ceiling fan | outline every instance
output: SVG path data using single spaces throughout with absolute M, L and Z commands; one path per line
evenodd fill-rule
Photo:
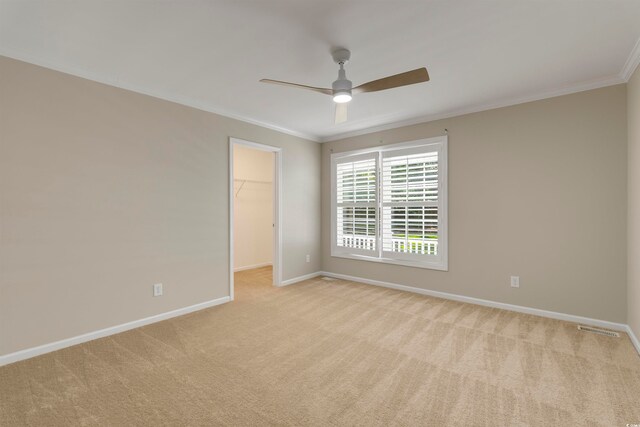
M 305 89 L 324 94 L 331 95 L 336 104 L 335 115 L 335 124 L 347 121 L 347 103 L 352 100 L 352 95 L 368 92 L 374 92 L 429 81 L 429 76 L 425 67 L 421 68 L 372 81 L 353 87 L 352 82 L 346 78 L 346 74 L 344 66 L 350 59 L 350 51 L 346 49 L 338 49 L 332 53 L 333 59 L 339 66 L 338 77 L 332 84 L 332 88 L 322 88 L 269 79 L 261 79 L 260 82 L 269 83 Z

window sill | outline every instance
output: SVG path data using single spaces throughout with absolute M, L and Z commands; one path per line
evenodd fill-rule
M 403 260 L 387 258 L 382 258 L 346 253 L 339 253 L 332 252 L 332 257 L 349 259 L 372 262 L 404 266 L 441 271 L 448 271 L 448 265 L 446 261 L 434 262 Z

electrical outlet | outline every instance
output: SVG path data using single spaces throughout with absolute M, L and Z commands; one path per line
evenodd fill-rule
M 518 288 L 519 288 L 520 285 L 519 280 L 519 276 L 511 276 L 510 280 L 511 286 L 511 287 Z
M 310 261 L 310 256 L 308 253 L 306 256 L 306 262 L 309 263 Z
M 153 285 L 153 296 L 155 297 L 164 295 L 163 294 L 163 287 L 162 283 L 158 283 Z

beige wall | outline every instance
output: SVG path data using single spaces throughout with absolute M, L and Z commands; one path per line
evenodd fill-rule
M 628 311 L 628 323 L 636 336 L 640 339 L 640 68 L 637 68 L 634 74 L 628 83 L 627 102 L 628 148 L 628 271 L 628 293 L 627 297 Z
M 275 159 L 273 153 L 245 147 L 236 144 L 234 148 L 234 264 L 234 269 L 244 269 L 266 264 L 271 264 L 273 259 L 273 238 L 274 234 L 273 221 L 273 179 Z
M 601 89 L 349 138 L 323 144 L 322 183 L 323 267 L 326 271 L 479 298 L 622 323 L 626 323 L 626 153 L 626 86 L 618 85 Z M 441 135 L 447 127 L 449 131 L 449 272 L 444 272 L 330 257 L 330 151 L 338 152 Z M 520 275 L 520 289 L 510 288 L 509 275 Z
M 228 295 L 229 257 L 228 137 L 232 136 L 283 148 L 283 211 L 284 237 L 283 280 L 320 270 L 320 184 L 320 144 L 220 116 L 0 57 L 0 355 L 199 303 Z M 152 298 L 152 283 L 164 283 L 164 297 Z M 305 263 L 304 254 L 311 254 L 311 263 Z
M 640 272 L 636 260 L 640 252 L 639 133 L 639 75 L 638 71 L 627 87 L 622 85 L 351 138 L 322 145 L 220 116 L 0 57 L 0 355 L 5 354 L 228 295 L 228 138 L 232 136 L 283 148 L 283 280 L 322 270 L 618 322 L 627 322 L 627 213 L 629 229 L 628 320 L 638 335 L 640 328 Z M 329 244 L 329 153 L 440 135 L 449 128 L 450 271 L 443 272 L 331 258 Z M 151 298 L 151 284 L 164 282 L 165 296 Z M 521 275 L 521 289 L 509 288 L 509 275 Z M 628 125 L 629 207 L 627 212 L 627 121 Z M 320 228 L 320 172 L 322 176 L 322 234 Z M 303 259 L 309 252 L 311 264 Z

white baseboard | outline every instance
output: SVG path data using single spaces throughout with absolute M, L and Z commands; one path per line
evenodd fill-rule
M 269 266 L 273 266 L 272 265 L 271 261 L 266 263 L 262 263 L 253 265 L 245 266 L 234 268 L 234 272 L 236 272 L 253 269 Z
M 319 276 L 325 274 L 322 272 L 314 272 L 309 274 L 308 274 L 283 281 L 281 283 L 279 286 L 281 287 L 289 285 L 300 282 L 306 280 L 312 279 Z
M 325 276 L 425 295 L 523 313 L 594 326 L 602 327 L 626 332 L 640 355 L 640 341 L 628 325 L 595 319 L 521 306 L 430 290 L 392 283 L 335 273 L 319 271 L 283 281 L 280 286 L 285 286 L 320 276 Z M 31 348 L 0 356 L 0 366 L 9 364 L 82 343 L 115 334 L 146 325 L 225 303 L 231 299 L 227 296 L 190 306 L 111 327 Z
M 638 353 L 640 356 L 640 341 L 633 331 L 629 325 L 626 325 L 626 331 L 630 339 Z
M 222 304 L 230 301 L 230 297 L 224 297 L 189 306 L 126 323 L 106 328 L 92 332 L 35 347 L 0 356 L 0 366 L 5 365 L 23 360 L 96 339 L 108 336 L 143 326 L 196 311 Z
M 346 280 L 383 287 L 416 293 L 429 296 L 501 309 L 555 319 L 560 320 L 605 328 L 620 331 L 628 332 L 630 328 L 625 324 L 617 323 L 608 321 L 588 318 L 580 316 L 521 306 L 481 299 L 454 294 L 402 285 L 393 283 L 374 280 L 353 276 L 328 272 L 321 272 L 321 275 Z

